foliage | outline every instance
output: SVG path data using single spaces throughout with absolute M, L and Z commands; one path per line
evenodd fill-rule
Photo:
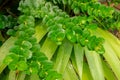
M 105 80 L 105 79 L 109 80 L 109 76 L 108 74 L 110 71 L 111 79 L 120 79 L 119 74 L 120 74 L 120 70 L 117 70 L 120 65 L 119 57 L 120 57 L 118 48 L 113 48 L 120 46 L 120 41 L 108 32 L 105 32 L 105 30 L 110 30 L 119 29 L 120 25 L 119 16 L 119 12 L 116 12 L 112 7 L 108 7 L 99 3 L 98 1 L 94 0 L 50 0 L 52 1 L 46 0 L 20 0 L 18 9 L 21 13 L 17 19 L 10 16 L 7 17 L 3 15 L 0 15 L 0 29 L 10 28 L 6 34 L 12 35 L 1 47 L 0 56 L 3 52 L 4 57 L 0 61 L 0 72 L 2 72 L 7 65 L 10 70 L 9 75 L 18 73 L 19 76 L 15 79 L 19 80 L 19 78 L 24 77 L 19 75 L 23 73 L 25 80 L 31 80 L 34 74 L 38 80 L 58 80 L 56 79 L 62 80 L 63 77 L 66 80 L 79 80 L 79 79 L 83 80 L 87 80 L 85 74 L 89 75 L 89 80 Z M 6 44 L 8 44 L 8 48 L 6 52 Z M 28 79 L 24 76 L 28 74 Z M 106 73 L 103 67 L 108 71 Z M 12 79 L 8 76 L 8 80 Z M 108 39 L 112 38 L 111 41 Z M 16 74 L 14 78 L 17 76 Z M 99 29 L 102 28 L 103 30 Z

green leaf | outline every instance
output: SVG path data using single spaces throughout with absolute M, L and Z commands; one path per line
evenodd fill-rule
M 58 32 L 56 38 L 57 36 L 57 41 L 60 42 L 64 40 L 65 36 L 65 31 L 63 30 L 64 31 L 60 30 L 62 31 Z
M 79 4 L 81 7 L 82 12 L 85 12 L 86 11 L 88 6 L 87 7 L 87 3 L 81 3 Z
M 80 26 L 82 24 L 86 24 L 87 21 L 87 17 L 81 17 L 79 21 Z
M 84 38 L 85 37 L 81 37 L 80 36 L 79 41 L 82 47 L 83 45 L 83 47 L 87 45 L 88 45 L 89 40 Z
M 62 0 L 62 1 L 64 5 L 67 4 L 67 0 Z
M 31 37 L 29 39 L 28 37 L 28 41 L 33 45 L 36 44 L 37 40 L 35 37 Z
M 55 71 L 54 70 L 50 70 L 49 72 L 48 70 L 48 76 L 47 74 L 46 80 L 51 80 L 49 79 L 56 80 L 58 79 L 61 80 L 62 76 L 63 75 L 59 74 Z
M 40 79 L 38 74 L 32 74 L 31 76 L 30 74 L 30 79 L 28 80 L 42 80 Z
M 44 55 L 42 56 L 38 56 L 38 61 L 44 61 L 49 59 Z
M 82 47 L 80 46 L 82 45 L 76 44 L 74 46 L 74 52 L 76 65 L 78 72 L 79 77 L 80 75 L 81 80 L 82 80 L 82 77 L 83 73 L 82 75 L 83 71 L 83 64 L 84 52 L 84 48 Z
M 5 22 L 1 21 L 0 22 L 0 29 L 3 29 L 5 26 Z
M 47 38 L 46 39 L 42 46 L 40 50 L 41 52 L 45 52 L 44 53 L 48 58 L 50 60 L 54 54 L 58 46 L 58 45 L 53 42 L 55 41 L 50 40 L 52 39 Z M 52 48 L 51 46 L 52 44 Z
M 52 3 L 57 4 L 57 1 L 55 0 L 52 1 L 54 2 Z
M 88 27 L 89 29 L 93 30 L 97 29 L 98 25 L 97 27 L 97 24 L 89 24 Z
M 90 32 L 89 30 L 85 29 L 82 31 L 82 34 L 83 38 L 88 39 L 89 38 L 91 33 Z
M 44 70 L 48 70 L 53 68 L 53 62 L 48 60 L 44 60 L 46 61 L 41 61 L 41 63 L 43 66 Z
M 55 60 L 54 69 L 56 70 L 60 73 L 63 74 L 63 72 L 64 72 L 70 57 L 72 50 L 72 45 L 73 44 L 69 43 L 69 41 L 65 41 L 60 47 L 57 53 L 56 62 Z M 66 49 L 66 47 L 67 47 L 67 48 Z
M 7 32 L 8 35 L 15 36 L 16 32 L 15 30 L 11 29 L 10 28 Z
M 26 40 L 22 41 L 22 48 L 27 49 L 28 49 L 32 48 L 32 44 L 28 41 L 24 41 Z
M 10 71 L 9 74 L 8 80 L 15 80 L 16 78 L 16 71 Z
M 80 13 L 80 9 L 78 8 L 74 8 L 74 12 L 75 14 L 79 14 Z
M 22 24 L 25 23 L 23 24 L 28 24 L 31 26 L 33 26 L 34 22 L 33 24 L 34 20 L 34 17 L 32 16 L 22 15 L 18 18 L 18 22 Z M 30 25 L 31 24 L 32 22 L 32 25 Z
M 101 60 L 100 55 L 93 51 L 89 51 L 88 49 L 85 49 L 85 55 L 87 59 L 89 66 L 91 74 L 92 74 L 93 80 L 105 80 L 103 71 L 102 64 Z
M 63 75 L 63 79 L 66 80 L 80 80 L 77 74 L 76 75 L 76 70 L 75 72 L 74 68 L 70 62 L 69 61 L 66 67 L 65 71 Z
M 35 29 L 33 28 L 29 28 L 25 30 L 25 34 L 26 33 L 30 35 L 33 35 L 35 33 Z
M 31 50 L 25 49 L 22 50 L 23 53 L 20 54 L 27 59 L 33 58 L 32 57 L 33 55 Z
M 21 53 L 21 49 L 20 46 L 15 45 L 10 48 L 10 52 L 12 52 L 16 54 L 20 54 Z
M 42 70 L 39 71 L 39 75 L 41 79 L 45 78 L 46 75 L 48 75 L 44 72 L 46 71 L 42 69 Z
M 24 40 L 26 40 L 28 38 L 27 34 L 23 31 L 19 31 L 19 33 L 17 34 L 19 34 L 18 38 Z M 26 36 L 26 37 L 25 38 L 25 36 Z
M 6 64 L 8 64 L 14 60 L 9 56 L 7 56 L 4 60 L 3 62 Z
M 10 52 L 8 56 L 9 56 L 14 60 L 12 61 L 17 62 L 19 59 L 19 55 L 11 52 L 11 54 Z
M 19 72 L 18 77 L 17 75 L 17 80 L 25 80 L 26 74 L 25 72 Z
M 19 61 L 17 64 L 17 69 L 21 71 L 23 71 L 27 69 L 28 67 L 27 63 L 24 61 Z
M 106 62 L 102 60 L 104 72 L 104 74 L 107 80 L 117 80 L 112 70 Z
M 118 69 L 120 65 L 120 61 L 114 50 L 113 51 L 112 46 L 109 46 L 111 45 L 107 43 L 109 42 L 105 42 L 104 45 L 105 50 L 106 50 L 104 55 L 103 55 L 105 59 L 110 66 L 117 77 L 119 80 L 120 78 L 119 73 L 120 75 L 120 69 Z
M 16 61 L 12 61 L 8 66 L 9 69 L 12 70 L 16 70 L 17 66 L 16 64 L 18 63 Z
M 84 61 L 83 66 L 82 79 L 83 80 L 93 80 L 93 78 L 91 74 L 90 69 L 87 63 Z
M 75 31 L 69 30 L 68 31 L 67 29 L 66 34 L 67 39 L 74 43 L 75 42 L 77 41 L 76 35 Z
M 71 5 L 72 4 L 72 0 L 68 0 L 68 4 Z
M 94 50 L 94 48 L 97 47 L 95 46 L 99 44 L 96 44 L 96 39 L 97 41 L 96 36 L 90 36 L 92 37 L 89 37 L 88 41 L 89 39 L 89 41 L 87 45 L 88 49 L 90 50 Z
M 30 67 L 30 72 L 33 74 L 37 74 L 38 72 L 38 68 L 34 67 Z
M 34 44 L 31 49 L 32 52 L 38 52 L 40 49 L 40 45 L 38 44 Z
M 107 31 L 101 30 L 103 29 L 98 28 L 97 32 L 98 31 L 100 32 L 98 34 L 105 39 L 105 42 L 108 42 L 112 47 L 112 48 L 115 52 L 115 53 L 118 57 L 119 58 L 120 58 L 119 49 L 120 43 L 119 39 L 112 34 Z
M 9 39 L 5 41 L 3 45 L 1 46 L 0 51 L 1 58 L 0 59 L 0 73 L 4 70 L 7 65 L 6 66 L 3 62 L 5 58 L 9 53 L 9 49 L 11 48 L 11 45 L 13 45 L 16 39 L 15 37 L 10 37 Z
M 95 50 L 98 54 L 104 54 L 105 53 L 105 49 L 104 49 L 103 45 L 96 47 Z
M 4 29 L 6 27 L 7 17 L 3 15 L 0 14 L 0 29 Z

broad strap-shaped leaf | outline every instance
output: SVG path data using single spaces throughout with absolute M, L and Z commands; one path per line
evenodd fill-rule
M 69 61 L 66 67 L 65 71 L 63 75 L 64 80 L 80 80 L 77 74 L 76 73 L 76 72 L 72 64 L 73 63 L 69 63 L 71 62 Z
M 103 69 L 100 57 L 101 56 L 94 51 L 89 51 L 86 47 L 85 51 L 85 55 L 87 59 L 90 70 L 91 74 L 92 74 L 93 80 L 106 80 L 104 78 Z
M 117 77 L 119 79 L 120 79 L 120 75 L 119 77 L 120 72 L 119 65 L 120 67 L 120 62 L 119 57 L 120 59 L 119 49 L 120 41 L 110 33 L 106 31 L 101 30 L 103 29 L 98 28 L 97 32 L 98 31 L 97 35 L 99 36 L 103 36 L 101 37 L 105 38 L 104 49 L 105 47 L 105 54 L 103 54 L 104 57 L 107 62 L 110 66 Z
M 57 44 L 56 44 L 48 38 L 47 37 L 43 44 L 40 51 L 45 53 L 45 55 L 49 58 L 47 59 L 51 59 L 55 52 L 58 46 Z
M 99 35 L 105 38 L 103 39 L 107 40 L 105 41 L 109 43 L 112 48 L 115 52 L 116 55 L 120 58 L 119 48 L 120 44 L 120 40 L 111 33 L 107 31 L 101 30 L 103 29 L 98 28 L 98 34 L 101 34 Z
M 57 54 L 56 61 L 54 65 L 54 67 L 58 72 L 62 74 L 63 72 L 64 74 L 65 69 L 70 58 L 70 57 L 72 50 L 72 45 L 69 41 L 65 40 L 61 46 L 60 46 L 58 51 Z
M 16 71 L 10 71 L 9 74 L 8 80 L 16 80 Z
M 109 42 L 105 42 L 104 45 L 104 47 L 106 51 L 104 55 L 103 55 L 105 59 L 112 69 L 116 76 L 117 76 L 118 80 L 120 80 L 120 68 L 119 70 L 120 65 L 120 61 L 118 57 L 115 53 L 115 52 L 112 48 L 108 43 Z
M 7 40 L 6 41 L 0 48 L 0 57 L 1 55 L 0 60 L 0 74 L 2 72 L 7 65 L 2 63 L 4 62 L 3 61 L 6 56 L 7 54 L 8 56 L 9 50 L 14 43 L 16 39 L 17 38 L 11 37 Z
M 117 80 L 116 77 L 113 72 L 109 66 L 106 62 L 102 60 L 103 67 L 105 78 L 108 80 Z
M 36 33 L 34 34 L 35 38 L 36 36 L 37 42 L 40 42 L 43 37 L 44 37 L 47 32 L 46 28 L 44 28 L 46 27 L 40 24 L 39 24 L 35 27 Z
M 89 66 L 84 60 L 83 65 L 82 79 L 80 80 L 93 80 L 89 67 Z
M 17 80 L 25 80 L 26 74 L 23 72 L 19 72 L 18 75 Z
M 32 74 L 30 77 L 30 80 L 42 80 L 38 77 L 40 76 L 36 74 Z
M 83 63 L 84 53 L 84 48 L 80 46 L 82 45 L 79 44 L 75 44 L 74 47 L 74 52 L 75 58 L 76 66 L 78 70 L 78 75 L 80 76 L 81 80 L 82 80 L 83 67 Z

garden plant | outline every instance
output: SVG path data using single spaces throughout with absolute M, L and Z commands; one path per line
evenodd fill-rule
M 108 6 L 102 4 L 96 0 L 16 0 L 18 4 L 14 6 L 13 12 L 7 8 L 6 10 L 7 12 L 1 10 L 1 6 L 0 9 L 0 66 L 0 80 L 120 80 L 120 40 L 113 34 L 115 30 L 119 32 L 120 28 L 120 14 L 119 10 L 115 9 L 114 7 Z M 2 5 L 3 0 L 1 0 L 0 5 Z M 14 12 L 14 9 L 17 9 L 16 12 Z M 112 0 L 116 3 L 118 1 Z

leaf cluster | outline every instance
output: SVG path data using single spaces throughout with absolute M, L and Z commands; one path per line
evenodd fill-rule
M 103 46 L 104 40 L 102 37 L 97 37 L 94 33 L 98 28 L 99 27 L 105 29 L 112 29 L 116 28 L 113 26 L 118 25 L 120 25 L 118 17 L 120 15 L 118 14 L 117 13 L 117 17 L 113 8 L 102 5 L 95 0 L 50 0 L 52 1 L 44 0 L 21 0 L 19 4 L 19 5 L 18 9 L 21 13 L 17 20 L 18 25 L 17 26 L 17 31 L 16 36 L 17 40 L 15 41 L 14 46 L 12 46 L 9 52 L 9 55 L 5 58 L 4 63 L 6 63 L 8 66 L 10 70 L 14 70 L 23 71 L 27 74 L 38 74 L 40 78 L 40 79 L 47 80 L 51 80 L 49 79 L 55 80 L 62 77 L 61 76 L 61 75 L 57 73 L 57 72 L 53 70 L 53 65 L 52 61 L 49 60 L 43 52 L 40 52 L 40 46 L 37 40 L 34 36 L 35 32 L 35 28 L 37 20 L 39 20 L 39 23 L 47 27 L 47 37 L 51 39 L 53 41 L 58 45 L 62 45 L 62 44 L 66 39 L 72 44 L 76 44 L 76 43 L 83 47 L 87 47 L 90 51 L 95 51 L 100 54 L 106 53 L 105 52 L 105 50 Z M 2 19 L 6 21 L 0 23 L 1 27 L 1 29 L 5 28 L 6 24 L 8 26 L 7 21 L 11 20 L 7 20 L 4 16 L 1 16 L 1 21 L 3 20 Z M 14 34 L 14 30 L 13 32 L 12 30 L 7 33 L 9 34 Z M 113 24 L 107 24 L 113 22 L 114 22 L 112 27 L 108 27 Z M 65 6 L 62 9 L 61 6 Z M 10 24 L 10 26 L 15 26 L 11 24 Z M 73 13 L 72 15 L 70 14 Z M 115 21 L 118 20 L 117 22 Z

